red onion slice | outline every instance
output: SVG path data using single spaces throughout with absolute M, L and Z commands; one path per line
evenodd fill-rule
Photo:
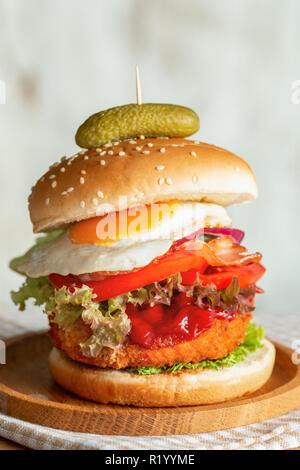
M 245 232 L 241 230 L 232 228 L 230 227 L 223 227 L 219 228 L 205 228 L 203 233 L 220 234 L 230 236 L 238 243 L 240 244 L 245 236 Z
M 203 228 L 182 239 L 176 241 L 174 245 L 178 246 L 188 241 L 193 240 L 202 234 L 208 234 L 230 236 L 233 238 L 236 243 L 240 244 L 244 237 L 245 233 L 244 231 L 238 229 L 234 229 L 229 227 L 222 227 L 218 228 Z

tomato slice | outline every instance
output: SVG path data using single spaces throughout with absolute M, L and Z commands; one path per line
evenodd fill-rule
M 193 269 L 200 273 L 204 272 L 208 265 L 205 259 L 199 255 L 199 251 L 185 250 L 179 250 L 170 252 L 160 258 L 157 258 L 148 265 L 140 269 L 124 274 L 119 274 L 115 276 L 108 276 L 98 281 L 81 281 L 78 277 L 71 275 L 67 276 L 63 276 L 56 274 L 50 274 L 49 279 L 55 288 L 60 288 L 65 285 L 70 288 L 75 287 L 80 287 L 84 284 L 93 289 L 98 301 L 106 300 L 139 288 L 149 284 L 163 280 L 174 274 L 187 271 Z
M 210 267 L 203 273 L 198 274 L 196 269 L 194 269 L 187 272 L 181 273 L 182 277 L 182 281 L 184 285 L 192 285 L 198 275 L 199 278 L 202 282 L 204 286 L 212 283 L 216 286 L 218 290 L 228 287 L 234 277 L 237 277 L 241 288 L 247 287 L 251 284 L 255 284 L 262 276 L 266 269 L 262 264 L 258 263 L 250 263 L 252 264 L 238 266 Z
M 52 274 L 48 277 L 55 288 L 61 288 L 63 285 L 69 288 L 80 287 L 84 284 L 93 289 L 98 301 L 106 300 L 139 288 L 157 281 L 163 280 L 175 273 L 181 272 L 183 284 L 190 285 L 195 281 L 197 274 L 204 285 L 213 283 L 219 290 L 228 287 L 234 277 L 237 277 L 242 288 L 255 283 L 261 278 L 265 271 L 264 266 L 259 263 L 252 263 L 248 265 L 221 267 L 213 268 L 212 266 L 207 269 L 207 262 L 202 258 L 195 255 L 191 256 L 192 252 L 189 252 L 189 256 L 183 256 L 180 252 L 176 252 L 171 255 L 164 256 L 162 260 L 150 263 L 149 265 L 137 271 L 125 274 L 121 274 L 114 276 L 109 276 L 99 281 L 92 281 L 82 282 L 78 277 L 71 275 L 67 276 L 63 276 L 56 274 Z

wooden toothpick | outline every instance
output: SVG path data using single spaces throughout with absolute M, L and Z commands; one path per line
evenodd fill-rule
M 137 104 L 140 105 L 142 104 L 142 97 L 141 86 L 140 79 L 139 68 L 137 64 L 136 66 L 136 92 Z

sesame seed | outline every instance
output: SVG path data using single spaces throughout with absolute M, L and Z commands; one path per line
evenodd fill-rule
M 71 192 L 74 191 L 74 187 L 71 187 L 67 189 L 67 192 Z
M 124 151 L 120 151 L 119 154 L 121 156 L 125 156 L 126 155 Z
M 63 196 L 67 195 L 67 191 L 64 191 L 60 194 Z
M 66 171 L 64 167 L 60 168 L 60 171 L 63 173 Z
M 46 205 L 49 205 L 50 201 L 50 198 L 47 198 L 45 202 Z
M 198 178 L 195 174 L 195 176 L 193 176 L 193 182 L 196 183 L 198 182 Z
M 134 140 L 130 140 L 129 143 L 132 144 L 136 144 L 136 141 Z
M 80 153 L 80 155 L 84 155 L 86 152 L 86 150 L 82 150 Z
M 142 149 L 142 148 L 138 146 L 139 147 L 136 147 L 137 152 L 138 151 L 141 151 Z
M 165 153 L 166 149 L 165 148 L 161 148 L 160 151 L 161 153 Z
M 164 167 L 166 166 L 160 165 L 156 167 L 156 170 L 161 171 L 166 168 Z
M 163 176 L 162 179 L 161 177 L 158 181 L 158 184 L 161 185 L 164 183 L 165 179 Z
M 103 146 L 107 148 L 112 146 L 112 143 L 108 143 Z
M 106 165 L 106 161 L 105 160 L 101 160 L 101 162 L 100 162 L 102 166 L 105 166 Z
M 81 170 L 81 174 L 84 175 L 86 174 L 86 171 L 85 170 Z
M 116 141 L 118 142 L 114 142 L 113 144 L 114 146 L 118 146 L 120 142 Z
M 104 196 L 102 192 L 100 191 L 98 191 L 97 194 L 99 198 L 103 198 Z
M 88 160 L 89 158 L 89 156 L 85 155 L 84 160 Z
M 171 185 L 173 182 L 171 178 L 169 177 L 167 178 L 166 179 L 166 183 L 169 185 Z
M 112 151 L 108 151 L 108 155 L 114 155 L 114 152 Z
M 144 134 L 143 136 L 142 134 L 140 137 L 141 140 L 144 140 L 145 138 Z
M 98 199 L 96 198 L 93 199 L 93 203 L 96 207 L 98 204 Z
M 72 160 L 69 160 L 67 163 L 68 167 L 69 166 L 72 164 Z
M 101 151 L 102 153 L 102 148 L 96 148 L 96 152 L 100 153 Z
M 149 147 L 153 147 L 153 144 L 152 143 L 148 143 L 147 146 Z
M 171 144 L 172 147 L 178 147 L 178 144 Z
M 100 154 L 101 156 L 105 156 L 107 152 L 106 151 L 102 151 Z
M 80 203 L 80 207 L 83 208 L 85 208 L 85 201 L 81 201 Z
M 50 174 L 49 179 L 55 179 L 56 177 L 56 175 L 51 175 Z
M 146 150 L 141 153 L 146 154 L 148 154 L 146 155 L 150 154 L 150 151 Z
M 57 182 L 55 180 L 54 183 L 53 181 L 51 185 L 53 189 L 54 188 L 57 186 Z
M 196 152 L 193 151 L 191 152 L 190 153 L 191 156 L 196 157 L 197 156 Z
M 85 182 L 85 181 L 84 177 L 80 177 L 80 184 L 84 184 Z

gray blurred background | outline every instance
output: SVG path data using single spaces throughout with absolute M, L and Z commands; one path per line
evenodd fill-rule
M 10 258 L 21 253 L 31 245 L 33 238 L 27 210 L 27 198 L 30 188 L 51 163 L 76 151 L 74 137 L 77 127 L 88 115 L 104 108 L 135 101 L 134 64 L 140 65 L 144 101 L 174 103 L 192 107 L 201 117 L 201 129 L 197 136 L 201 140 L 225 147 L 245 158 L 251 165 L 257 177 L 260 193 L 258 202 L 230 209 L 234 226 L 246 230 L 246 244 L 250 249 L 262 251 L 268 272 L 260 283 L 267 293 L 259 299 L 260 308 L 272 314 L 283 315 L 299 309 L 299 293 L 298 266 L 300 258 L 299 240 L 300 166 L 300 91 L 292 88 L 300 78 L 300 0 L 50 0 L 0 0 L 0 79 L 6 83 L 6 104 L 0 105 L 0 198 L 1 202 L 0 269 L 1 294 L 0 307 L 26 319 L 26 313 L 17 314 L 9 299 L 9 291 L 21 284 L 21 277 L 8 271 L 7 265 Z

